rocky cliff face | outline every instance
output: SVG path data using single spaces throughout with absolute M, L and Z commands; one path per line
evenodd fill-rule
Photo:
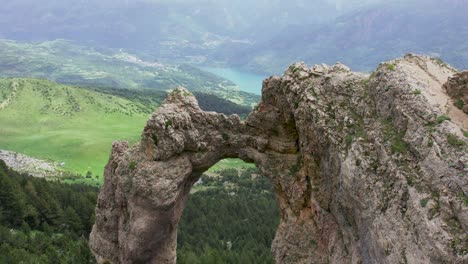
M 281 220 L 271 249 L 277 263 L 466 263 L 468 259 L 468 141 L 461 129 L 468 129 L 468 116 L 453 105 L 453 101 L 441 87 L 457 71 L 428 58 L 408 54 L 403 58 L 381 64 L 372 75 L 351 72 L 346 66 L 339 64 L 332 66 L 318 65 L 310 68 L 300 63 L 291 66 L 282 77 L 272 77 L 264 81 L 261 101 L 245 122 L 237 117 L 201 111 L 196 100 L 185 88 L 175 89 L 148 122 L 143 132 L 141 143 L 131 147 L 125 142 L 114 142 L 111 157 L 105 171 L 105 183 L 100 194 L 96 211 L 96 222 L 90 238 L 91 248 L 100 262 L 123 263 L 175 263 L 177 225 L 191 187 L 205 170 L 223 158 L 237 157 L 249 162 L 254 162 L 274 186 L 281 213 Z
M 456 74 L 451 78 L 449 78 L 448 82 L 444 84 L 444 88 L 449 96 L 451 96 L 455 102 L 455 104 L 458 108 L 463 110 L 468 115 L 468 71 L 464 71 Z

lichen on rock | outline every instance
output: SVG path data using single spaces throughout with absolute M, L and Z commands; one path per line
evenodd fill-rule
M 91 247 L 99 262 L 107 260 L 113 263 L 176 263 L 177 226 L 192 185 L 198 180 L 202 173 L 222 159 L 236 157 L 256 164 L 263 175 L 271 180 L 281 212 L 279 226 L 271 249 L 277 263 L 463 263 L 468 261 L 468 201 L 467 140 L 461 131 L 468 116 L 458 116 L 438 122 L 438 117 L 449 114 L 446 105 L 438 104 L 433 94 L 443 93 L 442 84 L 457 71 L 423 56 L 408 55 L 403 58 L 381 64 L 372 75 L 353 72 L 341 63 L 333 66 L 317 65 L 311 68 L 302 63 L 291 65 L 282 77 L 271 77 L 264 81 L 261 101 L 244 122 L 236 115 L 229 116 L 201 110 L 192 94 L 184 88 L 175 89 L 148 122 L 142 134 L 141 143 L 131 147 L 121 142 L 114 143 L 113 150 L 105 171 L 105 182 L 98 199 L 95 224 L 90 239 Z

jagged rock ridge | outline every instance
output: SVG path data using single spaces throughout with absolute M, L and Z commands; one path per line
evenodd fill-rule
M 301 63 L 292 65 L 282 77 L 272 77 L 264 81 L 261 101 L 244 123 L 238 117 L 202 111 L 193 96 L 184 88 L 175 89 L 148 122 L 143 132 L 141 143 L 131 147 L 125 142 L 114 142 L 112 153 L 105 171 L 105 182 L 98 200 L 95 225 L 90 237 L 91 247 L 99 262 L 124 263 L 175 263 L 177 226 L 191 187 L 205 170 L 223 158 L 237 157 L 256 164 L 260 170 L 273 184 L 281 213 L 281 220 L 271 249 L 277 263 L 465 263 L 468 259 L 468 168 L 467 141 L 462 130 L 467 128 L 467 117 L 443 91 L 442 85 L 456 73 L 455 69 L 424 56 L 408 55 L 403 58 L 381 64 L 372 75 L 352 72 L 342 64 L 331 66 L 319 65 L 309 68 Z

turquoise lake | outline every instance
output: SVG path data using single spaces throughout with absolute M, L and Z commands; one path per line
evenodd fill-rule
M 262 84 L 263 80 L 270 76 L 256 74 L 238 70 L 230 68 L 203 67 L 201 69 L 217 75 L 227 79 L 233 82 L 240 87 L 241 90 L 246 92 L 253 93 L 259 95 L 261 94 Z

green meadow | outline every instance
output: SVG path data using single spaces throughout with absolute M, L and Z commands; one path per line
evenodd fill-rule
M 113 140 L 126 140 L 133 143 L 139 140 L 141 132 L 152 110 L 145 106 L 122 98 L 75 87 L 67 86 L 43 80 L 27 79 L 2 79 L 0 83 L 0 134 L 0 149 L 16 151 L 24 154 L 65 164 L 62 169 L 66 171 L 74 172 L 84 175 L 90 170 L 94 176 L 102 177 L 104 165 L 107 161 Z

